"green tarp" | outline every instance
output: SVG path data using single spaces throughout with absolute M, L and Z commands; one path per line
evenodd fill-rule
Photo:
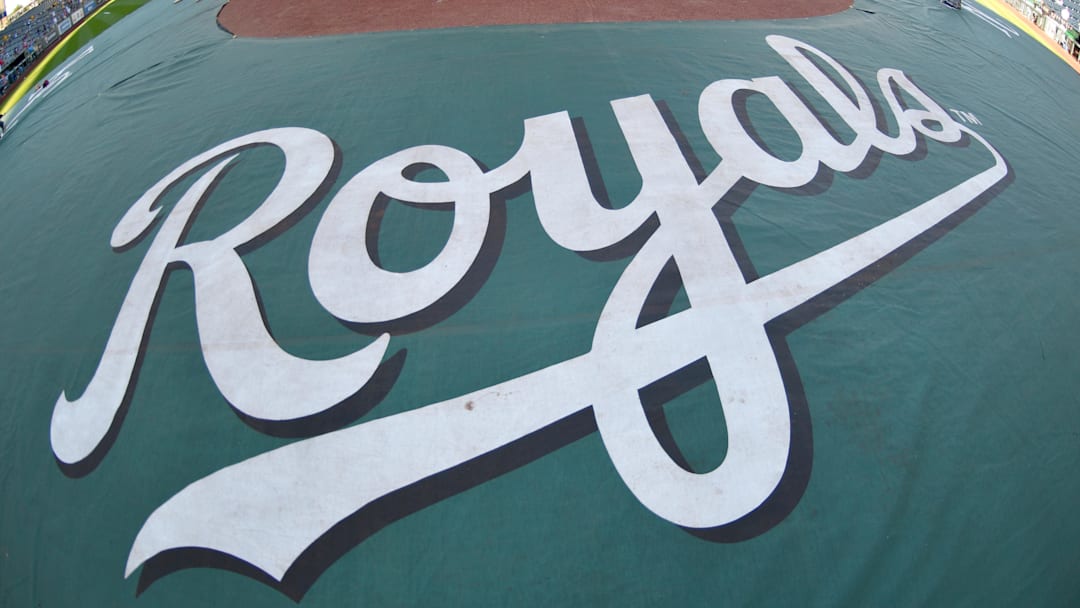
M 789 21 L 497 27 L 280 40 L 235 39 L 214 23 L 221 3 L 153 1 L 101 34 L 7 116 L 9 132 L 0 143 L 0 387 L 0 606 L 368 606 L 1076 605 L 1080 434 L 1076 340 L 1080 295 L 1080 208 L 1073 203 L 1078 77 L 1061 61 L 1005 24 L 923 0 L 858 1 L 853 9 L 830 17 Z

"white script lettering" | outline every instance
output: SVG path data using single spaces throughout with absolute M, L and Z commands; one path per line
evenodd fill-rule
M 735 523 L 768 501 L 788 468 L 792 432 L 789 396 L 766 324 L 844 282 L 928 231 L 1004 181 L 1010 172 L 1004 158 L 980 136 L 955 120 L 901 71 L 879 69 L 876 83 L 895 123 L 895 135 L 885 132 L 870 92 L 841 64 L 813 46 L 781 35 L 766 40 L 855 133 L 849 144 L 840 142 L 788 83 L 778 77 L 714 81 L 701 94 L 698 110 L 702 131 L 722 161 L 702 180 L 694 174 L 661 110 L 649 95 L 610 102 L 643 183 L 634 200 L 615 210 L 600 205 L 592 193 L 576 133 L 566 111 L 527 119 L 520 149 L 502 165 L 486 172 L 464 152 L 441 146 L 419 146 L 393 153 L 356 174 L 330 201 L 312 240 L 308 272 L 314 297 L 329 313 L 346 322 L 374 324 L 398 320 L 436 304 L 476 265 L 491 222 L 491 196 L 528 177 L 541 227 L 558 246 L 580 252 L 603 251 L 656 224 L 621 276 L 601 312 L 590 352 L 501 384 L 287 445 L 216 472 L 186 487 L 151 514 L 132 545 L 126 574 L 163 551 L 200 547 L 240 558 L 280 581 L 302 553 L 337 524 L 379 498 L 481 456 L 591 407 L 605 448 L 623 481 L 646 508 L 678 526 L 703 530 Z M 153 304 L 170 264 L 185 263 L 194 273 L 199 341 L 213 380 L 229 403 L 249 416 L 274 422 L 318 415 L 364 387 L 382 360 L 391 338 L 385 334 L 356 353 L 331 361 L 306 361 L 282 352 L 257 313 L 252 281 L 236 249 L 276 228 L 320 190 L 334 160 L 333 145 L 323 134 L 291 127 L 259 132 L 224 143 L 178 167 L 138 200 L 115 229 L 113 247 L 126 246 L 150 229 L 159 211 L 155 205 L 167 190 L 195 171 L 206 170 L 166 217 L 131 284 L 99 366 L 83 397 L 71 402 L 62 393 L 53 416 L 52 447 L 61 463 L 76 464 L 99 452 L 108 433 L 118 423 Z M 911 155 L 923 138 L 952 145 L 967 137 L 979 142 L 992 159 L 993 166 L 889 221 L 785 268 L 748 281 L 713 209 L 741 180 L 778 188 L 803 188 L 824 171 L 857 172 L 872 154 Z M 727 457 L 712 471 L 694 474 L 675 463 L 652 433 L 638 391 L 704 358 L 712 371 L 728 431 Z M 235 157 L 255 145 L 276 145 L 287 157 L 281 181 L 263 204 L 235 228 L 211 241 L 181 243 L 194 212 Z M 364 234 L 380 195 L 420 205 L 454 203 L 454 226 L 441 252 L 421 269 L 401 273 L 385 270 L 372 260 Z M 739 98 L 763 94 L 797 135 L 802 151 L 796 160 L 782 160 L 756 141 L 739 109 Z M 691 308 L 638 327 L 639 314 L 659 274 L 672 262 L 678 267 Z M 432 183 L 409 180 L 407 170 L 423 165 L 438 167 L 448 179 Z

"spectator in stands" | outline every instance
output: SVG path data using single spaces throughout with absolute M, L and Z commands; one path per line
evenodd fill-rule
M 10 92 L 11 87 L 20 79 L 40 50 L 48 48 L 59 36 L 56 25 L 64 18 L 69 17 L 72 12 L 83 5 L 84 0 L 43 0 L 24 11 L 10 23 L 0 34 L 0 96 Z

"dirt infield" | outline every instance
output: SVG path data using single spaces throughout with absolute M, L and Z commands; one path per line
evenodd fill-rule
M 559 0 L 524 0 L 520 2 L 505 2 L 501 0 L 401 0 L 392 4 L 366 0 L 308 0 L 304 2 L 285 0 L 231 0 L 219 13 L 219 24 L 240 37 L 286 37 L 324 35 L 364 32 L 474 26 L 499 24 L 722 20 L 800 18 L 836 13 L 851 7 L 851 0 L 729 0 L 722 2 L 703 0 L 671 0 L 663 3 L 635 0 L 628 2 L 607 2 Z

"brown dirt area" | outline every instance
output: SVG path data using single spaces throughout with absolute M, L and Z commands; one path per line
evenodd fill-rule
M 586 0 L 401 0 L 390 2 L 382 0 L 232 0 L 221 9 L 218 19 L 222 27 L 240 37 L 287 37 L 344 34 L 360 32 L 425 29 L 503 24 L 529 24 L 760 19 L 802 18 L 836 13 L 851 7 L 853 0 L 689 0 L 601 2 Z

